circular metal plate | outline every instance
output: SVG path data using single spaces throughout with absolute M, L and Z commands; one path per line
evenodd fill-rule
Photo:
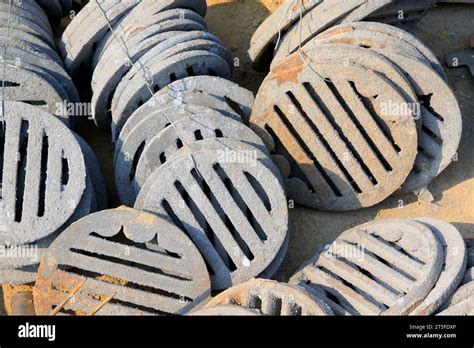
M 429 315 L 436 311 L 456 289 L 459 285 L 464 275 L 466 268 L 466 247 L 463 239 L 459 231 L 452 225 L 444 221 L 432 218 L 417 218 L 413 220 L 424 224 L 430 228 L 444 248 L 445 258 L 443 269 L 437 281 L 435 286 L 428 295 L 409 315 Z
M 212 116 L 207 115 L 203 117 L 198 117 L 182 118 L 170 125 L 146 142 L 146 146 L 140 156 L 133 180 L 134 191 L 136 195 L 138 194 L 148 178 L 162 165 L 184 146 L 189 146 L 190 143 L 207 139 L 218 139 L 222 138 L 238 140 L 243 143 L 256 147 L 261 151 L 266 152 L 267 150 L 265 146 L 258 136 L 249 128 L 240 122 L 221 115 Z
M 239 161 L 222 156 L 220 151 L 205 150 L 194 152 L 183 151 L 161 167 L 147 180 L 134 206 L 166 216 L 186 232 L 196 244 L 209 265 L 213 290 L 224 289 L 256 276 L 266 269 L 275 258 L 283 243 L 288 232 L 288 212 L 284 191 L 273 164 L 268 159 L 264 164 L 245 153 L 239 155 Z
M 461 286 L 443 305 L 437 315 L 447 315 L 451 316 L 456 315 L 474 315 L 474 281 Z
M 78 206 L 86 186 L 86 170 L 81 149 L 70 130 L 53 116 L 27 104 L 5 101 L 5 119 L 6 133 L 2 141 L 1 159 L 3 176 L 0 215 L 1 229 L 0 238 L 1 244 L 8 244 L 12 245 L 29 243 L 45 237 L 55 232 L 71 217 Z
M 43 257 L 39 270 L 34 291 L 35 306 L 37 314 L 46 315 L 61 302 L 78 283 L 85 278 L 85 282 L 75 296 L 75 300 L 67 303 L 63 309 L 67 313 L 83 314 L 90 312 L 107 296 L 113 296 L 112 300 L 96 314 L 103 315 L 115 315 L 164 314 L 169 313 L 184 314 L 209 297 L 210 293 L 210 283 L 205 264 L 199 252 L 186 235 L 173 225 L 155 215 L 126 208 L 121 208 L 92 214 L 72 225 L 57 238 Z
M 389 80 L 372 70 L 357 65 L 336 61 L 331 54 L 320 54 L 317 49 L 305 51 L 305 60 L 297 52 L 276 66 L 263 83 L 257 96 L 251 119 L 254 128 L 274 153 L 285 157 L 292 167 L 286 184 L 289 196 L 298 203 L 325 210 L 350 210 L 373 205 L 383 200 L 400 187 L 411 170 L 417 153 L 417 136 L 416 127 L 411 110 L 401 114 L 394 114 L 389 105 L 405 105 L 407 101 Z
M 189 142 L 211 137 L 229 137 L 244 140 L 250 144 L 254 144 L 263 150 L 265 146 L 259 137 L 241 122 L 226 117 L 218 111 L 201 107 L 186 106 L 184 107 L 176 107 L 153 114 L 146 118 L 138 124 L 120 146 L 116 148 L 115 169 L 117 190 L 123 203 L 130 206 L 134 204 L 136 196 L 132 184 L 136 174 L 136 170 L 146 145 L 158 134 L 167 127 L 172 127 L 165 133 L 166 137 L 162 139 L 166 142 L 165 150 L 173 142 L 178 146 L 183 146 Z M 160 137 L 156 141 L 160 147 Z M 173 126 L 167 126 L 172 122 Z M 146 166 L 144 161 L 142 166 Z
M 211 52 L 203 51 L 196 51 L 186 52 L 161 60 L 155 60 L 149 64 L 138 73 L 125 77 L 116 89 L 112 102 L 112 128 L 116 127 L 117 124 L 120 129 L 126 121 L 139 107 L 152 98 L 151 90 L 155 92 L 171 83 L 176 79 L 180 79 L 192 75 L 217 75 L 224 78 L 230 79 L 231 75 L 231 70 L 226 61 L 218 55 Z M 147 82 L 144 81 L 142 74 L 145 74 Z
M 255 310 L 264 315 L 280 316 L 332 315 L 332 312 L 326 304 L 317 302 L 310 294 L 303 290 L 284 283 L 279 283 L 274 281 L 258 279 L 253 279 L 247 282 L 237 285 L 223 292 L 212 299 L 206 306 L 206 308 L 212 308 L 216 306 L 227 306 L 231 305 L 238 306 Z
M 441 245 L 431 230 L 423 224 L 408 220 L 393 219 L 364 224 L 353 228 L 341 234 L 329 248 L 318 253 L 304 264 L 302 268 L 290 279 L 290 284 L 298 285 L 319 296 L 323 296 L 336 315 L 406 315 L 428 295 L 435 284 L 442 270 L 445 256 Z

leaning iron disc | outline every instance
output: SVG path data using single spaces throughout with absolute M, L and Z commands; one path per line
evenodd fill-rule
M 436 311 L 456 289 L 459 285 L 464 275 L 466 268 L 466 247 L 463 239 L 459 231 L 452 225 L 444 221 L 432 218 L 415 218 L 414 220 L 424 224 L 431 229 L 443 246 L 445 255 L 445 259 L 443 269 L 437 281 L 435 286 L 428 295 L 409 315 L 429 315 Z
M 215 151 L 188 152 L 184 149 L 172 159 L 160 167 L 147 181 L 140 193 L 135 206 L 167 217 L 187 232 L 199 248 L 210 268 L 212 289 L 224 289 L 256 276 L 268 267 L 281 247 L 288 232 L 288 211 L 284 191 L 270 161 L 263 163 L 244 153 L 239 161 L 232 161 Z
M 121 208 L 97 213 L 89 216 L 72 225 L 57 238 L 43 257 L 39 270 L 34 291 L 36 314 L 46 315 L 61 302 L 78 283 L 85 278 L 85 282 L 75 296 L 75 300 L 67 303 L 64 308 L 65 313 L 72 311 L 76 314 L 91 312 L 106 296 L 113 296 L 112 300 L 97 313 L 101 315 L 162 314 L 169 313 L 184 314 L 208 298 L 210 294 L 210 283 L 205 264 L 198 251 L 186 235 L 173 225 L 155 215 L 126 208 Z
M 233 305 L 255 310 L 264 315 L 281 316 L 332 315 L 332 311 L 326 303 L 319 302 L 307 292 L 299 288 L 283 283 L 279 283 L 275 281 L 258 279 L 253 279 L 235 286 L 221 293 L 212 299 L 206 306 L 206 308 L 212 308 L 216 306 L 224 306 Z
M 329 248 L 318 253 L 304 264 L 302 268 L 290 279 L 290 284 L 298 285 L 326 300 L 336 315 L 406 315 L 427 296 L 435 284 L 442 270 L 444 259 L 444 250 L 428 226 L 413 221 L 393 219 L 369 223 L 355 227 L 341 234 Z
M 443 305 L 437 315 L 451 315 L 449 316 L 457 315 L 455 316 L 464 315 L 474 315 L 474 281 L 461 286 Z
M 116 127 L 121 128 L 136 109 L 152 98 L 153 91 L 155 92 L 173 82 L 173 78 L 179 79 L 193 75 L 203 75 L 214 74 L 224 78 L 230 79 L 231 75 L 231 69 L 223 58 L 211 52 L 203 51 L 192 51 L 183 53 L 161 60 L 156 60 L 147 66 L 138 73 L 124 78 L 115 91 L 112 103 L 112 128 Z M 146 81 L 144 81 L 143 73 L 146 77 Z
M 257 96 L 251 119 L 254 128 L 274 153 L 285 157 L 292 167 L 286 184 L 289 196 L 298 203 L 324 210 L 350 210 L 374 205 L 387 197 L 400 187 L 411 170 L 417 153 L 417 131 L 411 110 L 401 115 L 393 114 L 388 105 L 405 105 L 407 101 L 385 77 L 367 68 L 334 60 L 330 52 L 325 56 L 316 49 L 305 51 L 305 59 L 297 53 L 287 58 L 274 68 L 262 85 Z M 317 59 L 311 58 L 313 50 Z
M 6 101 L 4 105 L 6 133 L 3 143 L 2 156 L 2 205 L 0 211 L 4 234 L 0 235 L 1 244 L 8 244 L 12 245 L 29 243 L 45 237 L 55 232 L 71 217 L 78 206 L 86 186 L 86 170 L 81 149 L 70 130 L 52 115 L 43 112 L 38 108 L 25 104 Z
M 444 70 L 435 54 L 422 41 L 412 34 L 407 31 L 386 24 L 373 22 L 354 22 L 335 26 L 318 35 L 318 38 L 327 38 L 333 35 L 337 36 L 338 34 L 345 33 L 350 33 L 358 30 L 371 31 L 385 34 L 402 40 L 408 45 L 412 46 L 422 53 L 425 58 L 443 79 L 447 80 Z
M 193 142 L 199 141 L 205 139 L 219 139 L 221 138 L 234 139 L 249 145 L 256 147 L 261 151 L 266 152 L 267 150 L 265 146 L 258 136 L 249 128 L 242 123 L 222 115 L 213 116 L 207 115 L 204 117 L 198 117 L 182 118 L 166 128 L 147 141 L 142 153 L 140 156 L 133 179 L 134 193 L 138 194 L 148 178 L 163 164 L 182 148 Z
M 150 115 L 139 123 L 126 138 L 117 143 L 115 153 L 115 177 L 117 190 L 123 204 L 131 206 L 135 203 L 135 196 L 132 184 L 133 177 L 142 152 L 147 143 L 157 134 L 169 125 L 183 118 L 190 120 L 196 119 L 189 126 L 197 126 L 201 119 L 204 123 L 208 117 L 210 122 L 226 118 L 218 111 L 198 106 L 190 105 L 188 106 L 174 106 L 156 113 Z M 259 138 L 250 129 L 246 128 L 243 124 L 239 123 L 236 127 L 241 129 L 245 128 L 250 141 L 254 141 L 259 144 L 262 144 Z M 180 133 L 178 136 L 185 136 Z M 226 134 L 230 133 L 226 129 Z

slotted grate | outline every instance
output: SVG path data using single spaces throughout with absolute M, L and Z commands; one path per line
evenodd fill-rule
M 150 93 L 150 89 L 157 92 L 162 88 L 175 81 L 189 76 L 200 75 L 205 75 L 218 76 L 226 79 L 230 79 L 232 74 L 232 69 L 229 65 L 226 60 L 219 55 L 209 51 L 196 50 L 180 53 L 164 59 L 156 59 L 148 63 L 141 74 L 131 70 L 122 80 L 115 92 L 112 101 L 112 115 L 113 125 L 123 126 L 133 112 L 153 97 Z M 143 81 L 143 76 L 146 76 L 147 81 Z
M 404 0 L 396 0 L 369 15 L 365 20 L 368 21 L 375 21 L 403 27 L 409 27 L 418 22 L 434 5 L 437 0 L 412 0 L 408 1 Z
M 445 256 L 441 244 L 428 227 L 415 221 L 395 219 L 369 223 L 350 229 L 339 236 L 329 249 L 315 255 L 290 279 L 290 284 L 298 285 L 325 299 L 336 315 L 406 315 L 427 296 L 435 284 L 442 270 Z
M 222 305 L 220 306 L 205 308 L 195 311 L 189 314 L 193 316 L 255 316 L 262 315 L 258 311 L 243 307 L 234 305 Z
M 85 279 L 85 283 L 75 295 L 74 300 L 67 303 L 60 312 L 78 315 L 91 312 L 103 299 L 112 296 L 112 300 L 105 306 L 99 310 L 98 315 L 147 315 L 172 313 L 183 314 L 195 307 L 210 296 L 210 281 L 205 264 L 197 249 L 179 229 L 156 215 L 125 208 L 120 208 L 90 215 L 71 226 L 57 238 L 43 258 L 38 274 L 34 291 L 36 314 L 47 315 L 66 298 L 75 286 Z
M 286 284 L 268 280 L 254 279 L 247 282 L 237 285 L 223 292 L 215 297 L 206 305 L 206 309 L 211 310 L 216 306 L 239 306 L 260 312 L 264 315 L 279 316 L 332 315 L 331 309 L 323 302 L 318 302 L 310 294 L 303 290 Z
M 213 289 L 223 289 L 256 276 L 266 269 L 274 259 L 281 247 L 288 232 L 288 214 L 285 195 L 272 163 L 257 161 L 250 154 L 244 153 L 238 162 L 221 155 L 219 151 L 206 150 L 188 153 L 183 149 L 183 154 L 178 154 L 150 176 L 137 199 L 136 208 L 155 212 L 161 215 L 166 216 L 187 233 L 198 247 L 207 262 Z
M 291 166 L 290 174 L 287 179 L 288 195 L 297 202 L 312 207 L 329 210 L 351 210 L 376 204 L 399 188 L 411 170 L 417 153 L 417 135 L 415 122 L 411 111 L 399 115 L 392 112 L 389 105 L 406 105 L 407 101 L 390 81 L 370 69 L 335 60 L 330 51 L 325 54 L 317 54 L 317 47 L 312 58 L 313 50 L 305 51 L 306 61 L 297 52 L 275 66 L 262 85 L 257 96 L 251 120 L 252 126 L 264 140 L 274 154 L 285 157 Z
M 405 73 L 416 94 L 416 98 L 420 103 L 420 112 L 422 124 L 420 131 L 419 144 L 419 152 L 413 169 L 402 187 L 401 192 L 406 193 L 418 190 L 426 186 L 436 177 L 452 162 L 459 145 L 462 129 L 462 120 L 460 108 L 456 98 L 444 78 L 434 68 L 438 63 L 431 64 L 427 61 L 420 61 L 418 56 L 413 57 L 409 52 L 418 49 L 401 39 L 403 31 L 397 38 L 381 32 L 374 36 L 374 31 L 365 30 L 362 27 L 347 34 L 341 28 L 341 34 L 334 33 L 322 34 L 321 42 L 345 42 L 356 46 L 367 47 L 386 57 L 395 64 Z M 399 54 L 400 50 L 386 47 L 392 47 L 390 42 L 398 42 L 402 45 L 410 48 L 406 54 Z M 315 44 L 320 41 L 319 37 L 315 40 Z
M 137 195 L 149 177 L 162 165 L 182 148 L 194 142 L 199 142 L 205 139 L 230 139 L 237 140 L 250 147 L 255 147 L 260 151 L 266 152 L 267 149 L 258 136 L 242 123 L 222 116 L 208 116 L 202 117 L 182 118 L 174 123 L 173 126 L 169 126 L 148 141 L 138 161 L 133 179 L 134 190 Z M 124 144 L 125 149 L 128 145 Z
M 0 198 L 1 206 L 1 225 L 0 244 L 18 245 L 33 242 L 52 234 L 62 226 L 74 213 L 80 202 L 86 187 L 86 171 L 83 154 L 72 132 L 53 116 L 27 104 L 5 101 L 5 136 L 1 138 L 1 157 L 2 189 Z
M 429 315 L 436 311 L 456 289 L 459 285 L 464 275 L 466 268 L 466 247 L 463 239 L 459 231 L 452 225 L 444 221 L 432 218 L 416 218 L 415 221 L 423 223 L 430 228 L 444 248 L 445 259 L 443 268 L 434 288 L 430 292 L 426 298 L 409 314 L 412 315 Z

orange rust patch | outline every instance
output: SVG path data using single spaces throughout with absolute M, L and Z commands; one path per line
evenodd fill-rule
M 348 33 L 351 33 L 355 30 L 351 27 L 342 27 L 344 28 L 339 28 L 330 32 L 331 33 L 324 34 L 320 34 L 319 33 L 318 38 L 323 39 L 331 37 L 337 35 Z
M 267 78 L 268 82 L 273 80 L 277 82 L 278 86 L 284 83 L 290 82 L 294 83 L 298 82 L 299 75 L 302 71 L 304 67 L 304 62 L 298 52 L 296 52 L 283 60 L 282 62 L 276 65 Z

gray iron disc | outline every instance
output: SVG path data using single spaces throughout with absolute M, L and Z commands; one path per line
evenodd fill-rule
M 154 98 L 153 98 L 136 110 L 129 120 L 133 118 L 143 119 L 144 115 L 148 115 L 160 108 L 163 100 L 179 100 L 189 91 L 195 91 L 204 93 L 208 95 L 213 96 L 226 101 L 232 109 L 240 115 L 244 121 L 248 121 L 252 111 L 252 107 L 254 103 L 254 96 L 252 92 L 231 81 L 222 78 L 203 75 L 184 78 L 176 81 L 170 84 L 156 93 Z M 125 139 L 128 135 L 137 122 L 128 121 L 120 131 L 120 138 Z
M 9 64 L 16 64 L 16 58 L 22 67 L 25 63 L 31 66 L 35 66 L 40 68 L 58 82 L 67 94 L 67 100 L 71 102 L 77 102 L 80 100 L 78 92 L 74 84 L 62 65 L 58 64 L 47 56 L 42 55 L 38 52 L 33 53 L 22 49 L 9 47 L 6 56 L 4 60 L 12 62 Z
M 214 96 L 209 95 L 199 91 L 191 90 L 185 92 L 167 93 L 158 93 L 148 102 L 134 112 L 127 121 L 122 129 L 116 130 L 121 132 L 117 142 L 119 148 L 123 142 L 134 128 L 143 120 L 154 114 L 160 114 L 163 109 L 167 110 L 174 107 L 179 107 L 186 108 L 189 106 L 199 106 L 204 107 L 218 111 L 228 117 L 239 119 L 239 115 L 224 101 Z M 114 133 L 112 137 L 116 137 Z
M 19 245 L 35 241 L 54 233 L 71 217 L 77 208 L 86 188 L 86 169 L 82 152 L 71 131 L 53 116 L 46 113 L 35 107 L 26 104 L 6 101 L 5 110 L 6 135 L 3 144 L 2 156 L 3 168 L 1 217 L 2 231 L 0 235 L 1 244 Z
M 53 38 L 51 34 L 49 33 L 39 25 L 32 21 L 26 18 L 17 16 L 13 14 L 10 17 L 10 28 L 14 28 L 25 32 L 35 36 L 43 41 L 53 48 L 55 47 Z M 5 23 L 5 28 L 7 28 L 9 15 L 8 13 L 0 12 L 0 22 Z
M 469 315 L 474 315 L 474 281 L 461 286 L 443 305 L 437 315 L 443 316 L 446 315 L 450 316 Z
M 229 148 L 230 154 L 232 150 L 247 151 L 253 155 L 255 147 L 259 151 L 265 153 L 267 150 L 265 146 L 255 134 L 249 128 L 242 124 L 229 118 L 220 116 L 214 117 L 207 116 L 203 118 L 190 117 L 192 118 L 183 118 L 175 122 L 172 126 L 168 126 L 148 141 L 139 158 L 132 181 L 133 190 L 135 193 L 134 200 L 135 200 L 146 181 L 158 168 L 172 158 L 179 150 L 185 146 L 192 150 L 193 148 L 193 143 L 201 143 L 206 139 L 216 139 L 224 150 L 221 150 L 220 147 L 213 148 L 207 142 L 208 147 L 205 149 L 220 151 L 225 154 L 225 149 Z M 231 139 L 239 142 L 235 145 L 235 149 L 223 142 L 219 142 L 220 139 L 226 140 Z M 238 143 L 242 143 L 242 147 L 237 148 Z M 252 149 L 248 148 L 249 144 Z
M 145 52 L 140 46 L 136 52 L 133 48 L 128 54 L 134 64 L 137 63 L 138 66 L 148 66 L 148 61 L 141 61 L 150 54 L 160 60 L 157 54 L 161 53 L 163 58 L 167 58 L 175 55 L 179 53 L 194 50 L 204 50 L 215 51 L 216 54 L 227 54 L 230 60 L 229 52 L 221 45 L 213 40 L 216 36 L 200 31 L 195 31 L 188 33 L 179 33 L 161 42 L 157 43 Z M 109 104 L 114 93 L 117 87 L 126 74 L 131 70 L 135 70 L 130 67 L 129 60 L 124 57 L 121 59 L 116 57 L 111 63 L 109 63 L 101 69 L 96 69 L 94 76 L 93 84 L 94 92 L 92 100 L 93 114 L 95 119 L 107 119 L 106 125 L 110 128 L 110 121 L 107 112 L 111 106 Z M 183 41 L 192 38 L 204 38 L 199 40 L 188 41 L 187 45 L 183 47 Z M 205 39 L 209 36 L 209 40 Z
M 192 10 L 182 9 L 172 9 L 163 12 L 159 12 L 153 15 L 147 14 L 144 18 L 143 13 L 133 11 L 121 21 L 115 24 L 114 29 L 115 36 L 110 31 L 106 34 L 99 44 L 94 54 L 92 61 L 92 68 L 95 69 L 99 61 L 107 51 L 114 52 L 119 47 L 120 43 L 117 38 L 124 42 L 134 38 L 136 35 L 140 36 L 143 31 L 153 25 L 158 25 L 163 27 L 163 31 L 169 30 L 170 25 L 168 24 L 178 21 L 178 23 L 184 23 L 178 20 L 186 20 L 190 22 L 183 22 L 186 24 L 196 23 L 206 30 L 206 24 L 203 18 Z
M 243 124 L 228 117 L 206 115 L 205 117 L 199 117 L 181 118 L 158 133 L 152 139 L 148 140 L 144 149 L 140 156 L 133 180 L 134 191 L 137 194 L 150 175 L 181 149 L 184 145 L 189 146 L 190 143 L 197 142 L 204 139 L 221 138 L 235 139 L 247 144 L 258 147 L 260 151 L 266 151 L 266 147 L 261 141 L 256 134 Z
M 101 171 L 99 162 L 93 150 L 87 142 L 81 137 L 76 135 L 76 138 L 80 145 L 83 152 L 88 172 L 92 185 L 94 189 L 95 195 L 97 202 L 97 211 L 103 210 L 107 209 L 108 205 L 107 193 L 105 181 Z
M 433 6 L 436 2 L 436 0 L 412 0 L 408 1 L 401 0 L 397 0 L 389 2 L 391 3 L 372 13 L 365 20 L 380 22 L 403 27 L 410 27 L 421 19 Z
M 258 70 L 262 70 L 264 64 L 266 59 L 273 55 L 272 51 L 280 33 L 283 34 L 296 22 L 300 20 L 300 15 L 303 16 L 317 6 L 323 2 L 323 0 L 306 0 L 301 3 L 301 1 L 287 0 L 265 19 L 256 30 L 253 35 L 250 42 L 250 47 L 247 53 L 254 69 Z
M 350 210 L 373 205 L 383 200 L 400 187 L 411 170 L 417 153 L 417 136 L 416 125 L 411 112 L 401 115 L 391 113 L 387 106 L 392 104 L 403 105 L 407 102 L 391 82 L 377 72 L 360 66 L 337 62 L 331 54 L 320 54 L 316 47 L 313 60 L 311 50 L 305 51 L 307 62 L 297 52 L 277 65 L 263 83 L 257 96 L 251 119 L 252 127 L 264 140 L 271 151 L 286 158 L 291 165 L 286 184 L 289 196 L 298 203 L 324 210 Z
M 9 35 L 8 33 L 8 29 L 4 28 L 0 28 L 0 42 L 3 46 L 7 45 L 7 47 L 11 46 L 14 47 L 19 44 L 21 44 L 21 49 L 24 46 L 28 46 L 32 47 L 36 50 L 43 52 L 49 56 L 52 60 L 61 65 L 63 65 L 63 62 L 54 49 L 35 36 L 17 29 L 12 28 Z
M 60 0 L 36 0 L 37 2 L 45 12 L 53 25 L 56 25 L 60 23 L 63 14 Z
M 318 301 L 304 290 L 284 283 L 279 283 L 275 281 L 258 279 L 252 279 L 245 283 L 239 284 L 221 293 L 215 297 L 207 304 L 205 308 L 213 308 L 216 306 L 239 306 L 257 311 L 263 315 L 280 316 L 303 316 L 326 315 L 332 315 L 333 313 L 327 304 Z
M 119 1 L 116 0 L 104 2 L 99 6 L 96 1 L 90 1 L 78 14 L 67 27 L 59 43 L 59 48 L 67 70 L 73 78 L 77 76 L 81 67 L 89 67 L 93 55 L 95 46 L 97 45 L 109 29 L 108 23 L 104 16 L 103 11 L 108 20 L 112 25 L 122 16 L 136 6 L 139 1 L 135 0 Z
M 81 280 L 86 280 L 73 301 L 67 302 L 63 311 L 72 311 L 76 314 L 91 312 L 106 296 L 113 296 L 112 300 L 98 311 L 98 315 L 122 315 L 183 314 L 196 307 L 210 296 L 210 281 L 205 264 L 198 250 L 184 233 L 165 220 L 152 214 L 125 208 L 113 209 L 93 214 L 73 224 L 56 239 L 43 258 L 39 269 L 34 292 L 35 307 L 38 315 L 46 315 L 66 297 Z
M 252 92 L 231 81 L 219 77 L 202 75 L 203 76 L 192 76 L 178 80 L 170 84 L 165 88 L 158 92 L 158 94 L 162 94 L 166 93 L 171 94 L 175 94 L 189 90 L 195 90 L 203 92 L 207 94 L 215 96 L 221 99 L 225 99 L 228 103 L 241 117 L 247 123 L 252 111 L 254 101 L 254 96 Z
M 53 33 L 49 22 L 47 18 L 45 17 L 43 12 L 37 11 L 31 11 L 26 9 L 20 6 L 16 6 L 13 1 L 10 9 L 9 4 L 4 2 L 0 2 L 0 11 L 8 15 L 10 13 L 16 16 L 25 18 L 36 23 L 43 29 L 52 37 Z M 4 23 L 8 26 L 7 22 L 2 22 Z
M 396 53 L 399 53 L 416 58 L 429 63 L 428 59 L 423 54 L 417 47 L 413 46 L 399 37 L 376 31 L 362 30 L 349 30 L 345 31 L 343 28 L 342 32 L 338 32 L 326 35 L 323 33 L 319 35 L 309 42 L 306 46 L 310 49 L 322 43 L 339 43 L 352 44 L 367 48 L 375 49 L 379 48 Z M 279 56 L 274 59 L 272 63 L 272 68 L 280 59 L 285 56 Z
M 167 131 L 168 136 L 181 138 L 181 142 L 176 139 L 178 146 L 182 141 L 185 145 L 192 140 L 199 140 L 198 137 L 232 137 L 243 139 L 252 144 L 257 144 L 262 150 L 266 148 L 261 140 L 254 132 L 239 121 L 226 117 L 218 111 L 198 106 L 188 106 L 184 107 L 173 107 L 158 113 L 153 114 L 146 118 L 138 124 L 120 146 L 116 146 L 115 169 L 115 175 L 117 190 L 123 204 L 133 205 L 136 197 L 131 183 L 135 178 L 136 170 L 142 154 L 147 144 L 158 134 L 172 123 L 171 130 Z
M 152 98 L 152 93 L 150 93 L 150 89 L 155 92 L 166 86 L 172 82 L 191 75 L 216 75 L 225 78 L 230 79 L 231 75 L 231 70 L 226 61 L 219 56 L 211 52 L 203 51 L 193 51 L 182 53 L 166 59 L 162 61 L 158 60 L 154 61 L 140 71 L 142 72 L 129 77 L 125 77 L 116 89 L 112 102 L 112 128 L 117 127 L 122 127 L 135 110 Z M 143 79 L 142 73 L 145 73 L 146 83 Z
M 441 244 L 430 229 L 423 224 L 410 220 L 392 219 L 368 223 L 353 228 L 341 234 L 329 248 L 318 253 L 304 264 L 290 280 L 290 284 L 298 285 L 311 293 L 324 298 L 336 315 L 406 315 L 425 299 L 435 285 L 442 270 L 445 257 Z
M 414 310 L 410 312 L 410 315 L 429 315 L 433 313 L 452 295 L 459 285 L 465 273 L 467 260 L 466 253 L 466 247 L 463 239 L 459 231 L 452 225 L 444 221 L 432 218 L 415 218 L 413 220 L 424 224 L 430 228 L 444 248 L 445 259 L 442 271 L 434 287 L 426 297 Z
M 69 118 L 62 108 L 64 101 L 68 100 L 67 94 L 58 81 L 38 67 L 29 65 L 23 62 L 21 68 L 12 67 L 7 63 L 5 67 L 5 100 L 17 101 L 32 104 L 36 106 L 41 110 L 46 111 L 59 117 L 64 124 L 69 125 Z
M 210 268 L 212 289 L 219 290 L 227 288 L 256 276 L 266 269 L 274 259 L 281 247 L 288 232 L 288 209 L 284 190 L 281 185 L 281 179 L 274 174 L 276 170 L 248 156 L 239 161 L 231 161 L 217 152 L 206 150 L 186 153 L 184 148 L 181 153 L 163 165 L 148 179 L 137 200 L 135 207 L 154 212 L 167 217 L 188 234 L 200 250 Z
M 288 30 L 277 48 L 272 64 L 293 53 L 308 43 L 318 34 L 331 27 L 340 23 L 348 16 L 352 13 L 358 14 L 353 17 L 353 21 L 361 20 L 366 16 L 376 10 L 391 2 L 392 0 L 369 1 L 365 0 L 356 0 L 352 1 L 340 0 L 326 0 L 305 15 L 302 19 L 297 22 Z
M 437 71 L 440 76 L 447 80 L 444 70 L 436 56 L 430 48 L 418 38 L 409 32 L 393 26 L 381 23 L 371 22 L 356 22 L 354 23 L 350 23 L 338 25 L 328 29 L 323 33 L 318 35 L 318 37 L 323 38 L 329 37 L 332 35 L 337 35 L 340 33 L 349 33 L 357 30 L 372 31 L 386 34 L 400 39 L 409 45 L 414 47 L 423 54 L 426 60 L 428 60 L 433 68 Z

